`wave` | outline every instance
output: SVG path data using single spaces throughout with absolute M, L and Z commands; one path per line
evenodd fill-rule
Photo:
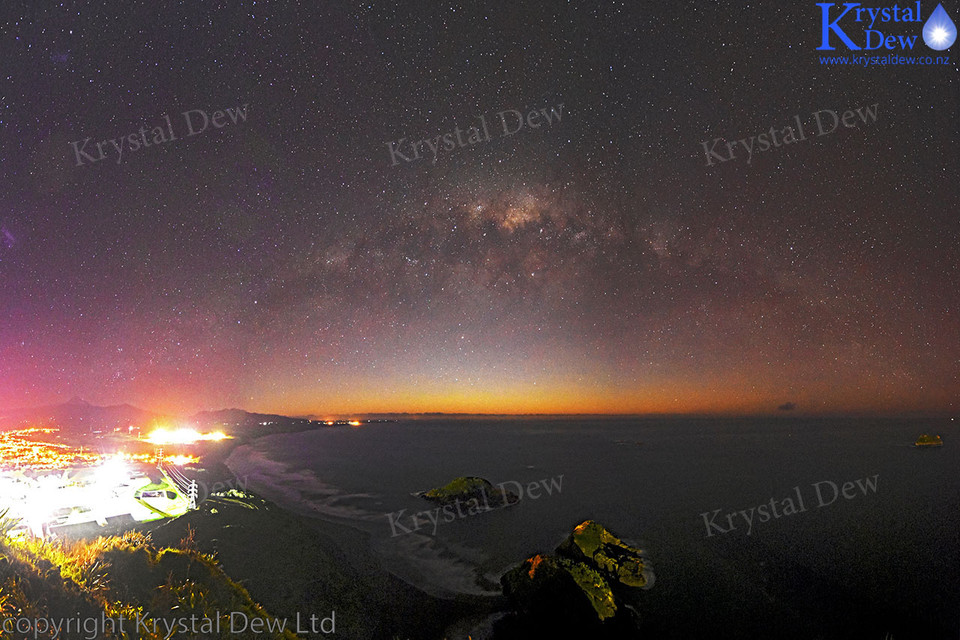
M 365 508 L 364 503 L 374 504 L 382 503 L 384 496 L 371 493 L 349 492 L 321 480 L 313 471 L 282 462 L 271 457 L 268 443 L 266 438 L 236 448 L 226 461 L 226 465 L 245 487 L 283 508 L 303 516 L 322 519 L 336 524 L 354 527 L 370 534 L 370 547 L 390 572 L 412 585 L 436 597 L 447 598 L 457 594 L 494 595 L 500 592 L 479 586 L 477 566 L 484 556 L 479 550 L 456 544 L 414 531 L 395 536 L 390 534 L 389 517 L 382 511 Z M 497 577 L 485 576 L 486 581 L 495 581 Z
M 355 523 L 372 522 L 377 514 L 357 506 L 356 501 L 377 498 L 371 493 L 351 493 L 321 481 L 311 470 L 294 468 L 290 465 L 274 460 L 255 444 L 237 447 L 226 461 L 226 465 L 236 477 L 241 479 L 243 484 L 255 492 L 285 508 L 303 514 L 318 514 Z

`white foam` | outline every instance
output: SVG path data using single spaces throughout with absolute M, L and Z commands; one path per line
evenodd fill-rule
M 382 559 L 387 569 L 405 581 L 436 597 L 449 597 L 455 593 L 489 595 L 499 593 L 485 590 L 477 584 L 474 561 L 482 561 L 483 555 L 479 550 L 450 544 L 429 535 L 413 532 L 391 537 L 386 514 L 359 506 L 357 501 L 381 499 L 378 495 L 367 493 L 350 493 L 321 481 L 312 470 L 300 469 L 273 459 L 261 447 L 265 442 L 259 440 L 250 445 L 237 446 L 226 462 L 227 467 L 250 490 L 286 509 L 304 516 L 331 519 L 336 523 L 356 527 L 370 533 L 372 550 Z

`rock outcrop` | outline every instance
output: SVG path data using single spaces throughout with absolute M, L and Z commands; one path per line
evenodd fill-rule
M 588 520 L 578 525 L 570 536 L 560 544 L 553 555 L 538 554 L 529 558 L 501 578 L 504 593 L 513 603 L 517 614 L 504 620 L 498 632 L 498 638 L 521 637 L 525 634 L 589 634 L 593 637 L 621 637 L 636 629 L 637 617 L 635 605 L 639 591 L 653 587 L 654 574 L 642 551 L 628 545 L 598 523 Z
M 475 499 L 480 504 L 492 507 L 505 506 L 518 502 L 519 497 L 501 487 L 497 488 L 484 478 L 478 477 L 458 477 L 443 487 L 422 492 L 416 495 L 442 506 L 453 505 L 458 501 L 463 504 Z
M 916 439 L 915 447 L 935 447 L 943 445 L 942 439 L 940 435 L 934 435 L 932 436 L 925 434 Z

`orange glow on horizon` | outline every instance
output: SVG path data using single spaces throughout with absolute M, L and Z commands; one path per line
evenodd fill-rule
M 156 396 L 152 390 L 134 394 L 134 398 L 112 397 L 101 403 L 126 401 L 169 418 L 155 426 L 176 425 L 176 417 L 229 406 L 257 413 L 312 417 L 330 426 L 371 414 L 424 414 L 428 413 L 508 415 L 657 415 L 690 414 L 725 416 L 741 415 L 896 414 L 907 412 L 960 411 L 960 403 L 951 387 L 925 388 L 920 392 L 893 375 L 882 377 L 868 369 L 852 377 L 837 371 L 827 375 L 817 362 L 796 362 L 796 370 L 740 371 L 735 368 L 646 372 L 643 376 L 618 369 L 591 367 L 589 362 L 568 365 L 559 373 L 524 370 L 493 375 L 478 375 L 468 383 L 427 376 L 375 373 L 360 370 L 316 383 L 295 381 L 282 385 L 264 382 L 252 385 L 244 399 L 228 399 L 185 392 L 176 398 Z M 785 403 L 796 407 L 792 412 L 777 411 Z
M 563 390 L 552 390 L 529 394 L 496 392 L 432 394 L 417 397 L 398 394 L 390 401 L 382 396 L 368 397 L 353 395 L 332 399 L 333 405 L 316 406 L 314 398 L 287 397 L 267 400 L 249 410 L 288 415 L 304 415 L 333 411 L 339 414 L 421 414 L 432 413 L 510 415 L 538 414 L 543 415 L 578 414 L 589 415 L 699 414 L 708 415 L 748 415 L 781 414 L 776 407 L 788 402 L 797 406 L 796 412 L 805 414 L 874 412 L 879 413 L 932 410 L 951 407 L 951 398 L 945 398 L 937 404 L 926 403 L 922 399 L 885 394 L 880 397 L 856 396 L 848 390 L 838 388 L 779 395 L 714 388 L 694 389 L 686 388 L 682 390 L 651 390 L 632 393 L 592 389 L 588 392 L 568 393 Z

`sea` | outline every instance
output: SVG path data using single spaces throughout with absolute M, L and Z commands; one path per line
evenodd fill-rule
M 333 427 L 264 437 L 236 449 L 226 464 L 248 488 L 294 512 L 366 531 L 371 549 L 390 572 L 434 595 L 496 594 L 501 574 L 535 553 L 552 552 L 577 524 L 591 518 L 644 552 L 656 577 L 652 586 L 637 599 L 644 638 L 764 638 L 843 639 L 960 638 L 960 422 L 953 419 L 806 418 L 786 416 L 766 418 L 669 417 L 619 418 L 424 418 Z M 510 507 L 468 508 L 428 516 L 437 507 L 415 494 L 445 484 L 459 476 L 480 476 L 519 495 L 520 501 Z M 943 447 L 919 449 L 912 444 L 921 433 L 941 434 Z

